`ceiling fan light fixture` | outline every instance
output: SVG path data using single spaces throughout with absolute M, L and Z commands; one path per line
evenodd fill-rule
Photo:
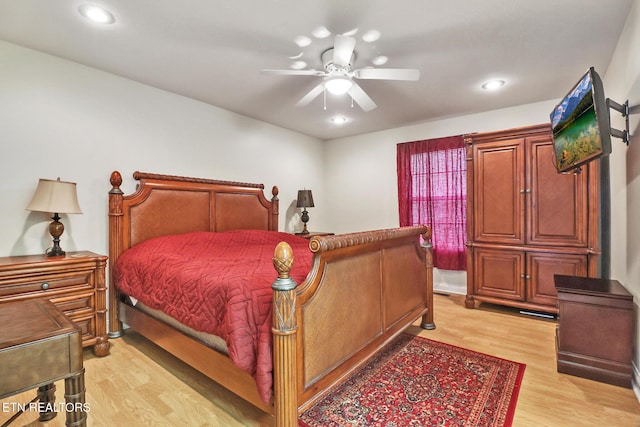
M 350 90 L 354 83 L 349 78 L 342 76 L 336 76 L 327 78 L 324 83 L 326 90 L 335 95 L 342 95 L 346 93 Z

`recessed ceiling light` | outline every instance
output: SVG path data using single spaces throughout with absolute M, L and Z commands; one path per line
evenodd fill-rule
M 294 41 L 299 47 L 304 47 L 309 46 L 312 42 L 312 41 L 309 37 L 305 36 L 299 36 L 295 38 Z
M 486 90 L 495 90 L 505 85 L 506 83 L 504 80 L 496 79 L 492 80 L 490 80 L 483 83 L 481 87 Z
M 295 61 L 291 64 L 291 68 L 296 70 L 300 70 L 305 68 L 307 65 L 308 64 L 304 61 Z
M 335 116 L 330 118 L 330 122 L 336 125 L 340 125 L 344 124 L 348 122 L 348 118 L 344 116 Z
M 388 57 L 383 55 L 382 55 L 374 58 L 373 57 L 372 63 L 377 66 L 383 65 L 387 63 L 388 61 Z
M 374 29 L 375 30 L 370 30 L 363 34 L 362 37 L 363 41 L 368 42 L 372 42 L 377 41 L 380 37 L 381 35 L 379 31 Z
M 97 23 L 106 24 L 111 24 L 115 22 L 115 18 L 112 13 L 105 9 L 97 6 L 85 4 L 79 7 L 79 11 L 81 15 L 90 20 Z
M 319 26 L 314 30 L 312 31 L 312 35 L 318 39 L 322 39 L 327 37 L 331 35 L 331 33 L 327 28 L 323 26 Z

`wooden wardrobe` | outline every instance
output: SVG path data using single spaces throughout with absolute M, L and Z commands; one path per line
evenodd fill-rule
M 554 274 L 597 278 L 599 267 L 599 167 L 597 161 L 589 163 L 577 174 L 558 174 L 554 165 L 551 124 L 533 126 L 494 132 L 465 135 L 467 155 L 467 292 L 465 303 L 467 308 L 475 308 L 475 301 L 482 301 L 530 310 L 552 313 L 558 313 Z

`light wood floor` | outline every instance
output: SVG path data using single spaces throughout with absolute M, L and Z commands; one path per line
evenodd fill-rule
M 464 309 L 462 296 L 435 295 L 435 319 L 437 327 L 435 331 L 424 331 L 415 325 L 408 331 L 425 337 L 527 364 L 517 407 L 513 426 L 560 426 L 603 427 L 640 426 L 640 405 L 632 390 L 557 373 L 554 341 L 556 321 L 526 317 L 512 310 L 484 304 L 474 310 Z M 104 358 L 95 358 L 88 349 L 85 353 L 87 400 L 90 406 L 88 426 L 273 426 L 272 419 L 233 395 L 139 336 L 132 333 L 123 338 L 112 340 L 111 354 Z M 27 412 L 10 426 L 39 426 L 36 413 Z M 0 403 L 9 402 L 26 403 L 35 396 L 34 391 L 4 399 Z M 46 425 L 51 427 L 64 426 L 64 414 L 60 414 Z M 58 382 L 56 400 L 63 401 L 64 384 Z M 0 424 L 6 421 L 12 414 L 0 412 Z

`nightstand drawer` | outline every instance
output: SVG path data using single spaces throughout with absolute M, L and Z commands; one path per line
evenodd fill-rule
M 95 295 L 92 291 L 87 293 L 83 293 L 71 295 L 66 295 L 55 298 L 50 298 L 50 301 L 54 303 L 56 307 L 66 315 L 71 317 L 75 314 L 86 312 L 92 313 L 95 306 Z
M 31 276 L 24 278 L 17 277 L 13 279 L 0 281 L 0 299 L 7 297 L 18 295 L 25 297 L 53 295 L 57 293 L 70 291 L 73 288 L 78 290 L 83 289 L 93 289 L 91 277 L 93 271 L 82 271 L 71 275 L 62 273 L 60 274 L 50 274 L 39 276 Z
M 64 313 L 75 324 L 80 327 L 83 343 L 94 343 L 96 336 L 94 331 L 96 330 L 95 317 L 91 315 L 79 317 L 71 315 Z

